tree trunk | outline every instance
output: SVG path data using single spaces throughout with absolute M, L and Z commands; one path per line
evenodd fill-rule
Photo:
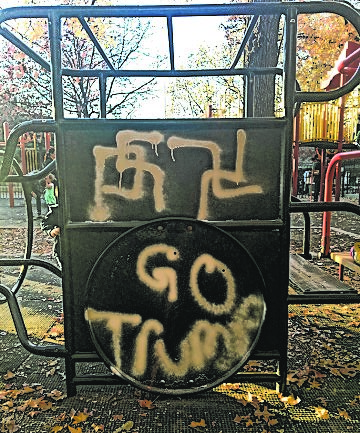
M 261 16 L 259 20 L 259 24 L 255 29 L 252 36 L 249 41 L 248 47 L 247 64 L 248 67 L 276 67 L 278 62 L 278 44 L 279 22 L 279 16 Z M 270 75 L 256 76 L 254 87 L 254 103 L 253 112 L 255 117 L 259 117 L 274 116 L 275 86 L 275 77 Z M 263 2 L 267 0 L 254 0 L 254 2 Z

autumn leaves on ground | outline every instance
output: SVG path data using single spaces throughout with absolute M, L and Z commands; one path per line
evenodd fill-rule
M 0 324 L 0 370 L 2 378 L 0 382 L 0 411 L 1 415 L 0 432 L 49 433 L 64 432 L 77 433 L 162 432 L 166 433 L 207 432 L 222 433 L 243 432 L 340 432 L 360 430 L 360 390 L 359 379 L 360 363 L 359 334 L 360 326 L 359 305 L 325 305 L 291 306 L 289 316 L 289 350 L 288 395 L 282 395 L 275 391 L 272 384 L 223 384 L 212 391 L 196 395 L 177 397 L 159 396 L 124 385 L 80 387 L 76 397 L 66 397 L 64 362 L 60 359 L 51 359 L 29 354 L 19 345 L 6 304 L 2 304 Z M 38 341 L 56 341 L 63 345 L 63 317 L 61 313 L 61 291 L 47 282 L 37 283 L 26 280 L 24 290 L 19 293 L 20 302 L 26 302 L 26 296 L 35 291 L 37 301 L 41 307 L 41 312 L 26 310 L 28 323 L 42 315 L 44 324 L 31 330 L 31 337 Z M 6 245 L 10 254 L 17 255 L 23 250 L 25 229 L 2 229 L 0 246 Z M 43 258 L 50 258 L 52 243 L 38 228 L 35 232 L 34 254 Z M 332 249 L 348 250 L 355 237 L 344 235 L 340 237 L 332 236 Z M 313 261 L 324 270 L 336 276 L 338 267 L 327 259 Z M 347 271 L 345 277 L 347 284 L 360 291 L 360 276 Z M 346 218 L 347 228 L 344 224 L 343 215 L 333 220 L 350 233 L 352 227 L 357 227 L 358 221 Z M 250 370 L 265 370 L 273 367 L 261 361 L 251 361 L 246 368 Z M 3 270 L 0 274 L 2 284 L 11 283 L 16 277 L 16 273 L 7 273 Z M 312 250 L 316 251 L 321 231 L 314 229 Z M 294 235 L 291 248 L 296 251 L 299 247 L 299 239 Z M 6 345 L 11 340 L 11 349 Z

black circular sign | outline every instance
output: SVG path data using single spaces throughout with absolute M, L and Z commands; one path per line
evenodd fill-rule
M 245 248 L 233 237 L 222 230 L 204 222 L 181 218 L 169 218 L 150 222 L 130 230 L 111 243 L 102 253 L 91 271 L 87 284 L 85 317 L 90 327 L 92 339 L 101 357 L 114 373 L 140 388 L 161 393 L 190 393 L 212 388 L 225 380 L 239 369 L 246 361 L 257 341 L 265 315 L 264 282 L 256 263 Z

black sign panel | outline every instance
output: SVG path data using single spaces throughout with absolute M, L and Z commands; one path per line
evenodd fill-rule
M 63 178 L 70 208 L 70 221 L 92 221 L 96 222 L 115 221 L 150 220 L 170 216 L 181 216 L 204 220 L 220 220 L 274 219 L 279 218 L 280 188 L 281 145 L 285 140 L 284 122 L 275 120 L 265 122 L 261 130 L 249 121 L 200 120 L 179 121 L 107 122 L 105 129 L 96 121 L 72 123 L 68 121 L 64 123 L 65 173 Z
M 132 229 L 111 243 L 101 256 L 93 268 L 88 281 L 85 314 L 96 348 L 114 373 L 141 387 L 152 391 L 188 393 L 214 387 L 235 372 L 247 359 L 258 338 L 265 315 L 264 282 L 258 267 L 246 249 L 230 235 L 217 228 L 196 220 L 172 218 L 158 220 Z

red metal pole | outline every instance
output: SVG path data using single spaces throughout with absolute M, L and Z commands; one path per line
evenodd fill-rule
M 45 148 L 46 152 L 48 151 L 51 146 L 51 133 L 47 132 L 44 133 L 45 141 Z
M 326 156 L 326 150 L 324 149 L 322 149 L 321 154 L 321 161 L 320 182 L 319 201 L 324 201 L 324 185 L 326 169 L 326 163 L 327 165 Z
M 326 174 L 325 181 L 325 185 L 324 202 L 332 202 L 332 189 L 333 181 L 335 170 L 338 164 L 343 160 L 356 159 L 360 159 L 360 151 L 355 151 L 351 152 L 337 153 L 331 160 L 328 167 Z M 321 242 L 321 257 L 328 257 L 330 252 L 330 233 L 331 211 L 326 211 L 323 215 L 322 237 Z

